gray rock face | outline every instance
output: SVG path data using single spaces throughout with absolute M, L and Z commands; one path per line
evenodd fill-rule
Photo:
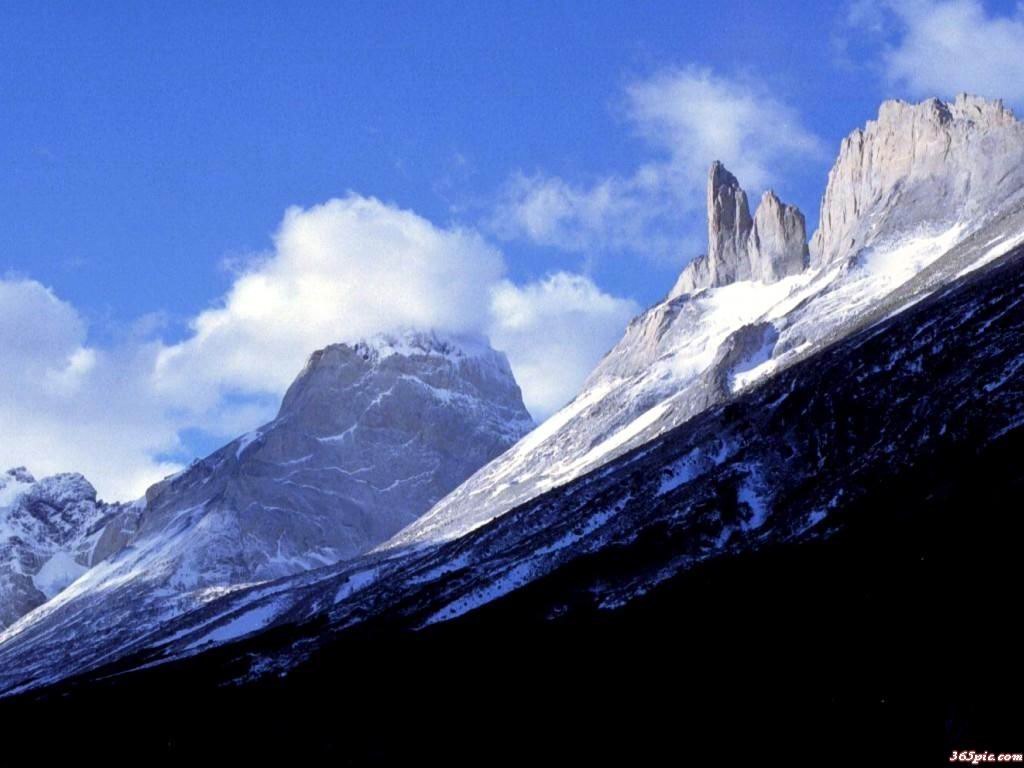
M 533 424 L 505 356 L 480 339 L 442 337 L 433 333 L 408 332 L 350 345 L 338 344 L 316 352 L 287 392 L 276 419 L 148 489 L 145 499 L 104 518 L 100 509 L 82 518 L 98 522 L 80 526 L 88 535 L 67 540 L 74 553 L 84 552 L 74 585 L 53 596 L 40 589 L 21 602 L 10 618 L 38 606 L 0 635 L 0 643 L 28 627 L 73 614 L 78 630 L 97 644 L 114 643 L 113 636 L 135 638 L 164 625 L 173 617 L 237 586 L 301 572 L 358 555 L 410 523 L 477 469 L 517 441 Z M 75 504 L 91 511 L 95 493 L 88 484 L 66 476 L 59 488 L 47 488 L 45 498 Z M 19 570 L 13 586 L 31 592 Z M 40 514 L 28 514 L 30 526 Z
M 121 515 L 127 506 L 118 504 L 109 505 L 97 500 L 94 487 L 81 474 L 60 474 L 37 481 L 23 466 L 0 475 L 0 628 L 4 627 L 56 594 L 94 563 L 97 542 L 107 524 Z
M 333 345 L 315 353 L 285 395 L 277 418 L 147 490 L 145 508 L 135 526 L 121 525 L 111 537 L 140 550 L 153 543 L 157 566 L 147 567 L 147 579 L 160 569 L 171 588 L 185 590 L 271 579 L 350 558 L 385 540 L 418 517 L 480 466 L 504 451 L 533 426 L 505 357 L 480 340 L 443 338 L 432 333 L 409 333 L 351 345 Z
M 749 210 L 747 196 L 735 177 L 725 169 L 721 163 L 715 161 L 709 172 L 707 196 L 708 236 L 708 265 L 711 284 L 718 285 L 736 281 L 742 273 L 749 273 L 748 242 L 753 225 Z
M 1024 190 L 1024 127 L 1001 102 L 960 94 L 951 104 L 934 99 L 917 104 L 888 100 L 881 105 L 877 119 L 843 139 L 838 158 L 830 172 L 821 206 L 819 227 L 811 242 L 812 264 L 830 264 L 850 256 L 884 238 L 921 227 L 937 228 L 959 222 L 980 223 L 989 215 L 1020 199 Z
M 807 267 L 809 259 L 805 218 L 796 206 L 782 203 L 772 190 L 766 190 L 755 214 L 753 228 L 749 243 L 752 278 L 764 282 L 773 282 L 801 272 Z
M 708 183 L 708 254 L 694 260 L 683 272 L 670 294 L 670 298 L 706 288 L 720 286 L 743 280 L 773 282 L 803 270 L 808 264 L 805 218 L 796 207 L 782 203 L 772 190 L 765 191 L 753 218 L 751 218 L 746 194 L 734 176 L 716 161 L 710 169 Z

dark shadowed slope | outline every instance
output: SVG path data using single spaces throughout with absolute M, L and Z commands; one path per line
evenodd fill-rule
M 655 748 L 706 759 L 783 753 L 796 762 L 820 762 L 826 744 L 830 763 L 884 756 L 934 764 L 953 748 L 1019 750 L 1021 669 L 1011 626 L 1019 588 L 1020 496 L 1024 479 L 1024 250 L 1019 249 L 904 312 L 837 344 L 590 475 L 549 493 L 456 541 L 410 553 L 380 555 L 225 597 L 177 623 L 174 637 L 140 648 L 133 659 L 43 693 L 3 702 L 4 721 L 88 723 L 96 713 L 117 718 L 124 743 L 204 753 L 211 743 L 257 751 L 326 752 L 354 761 L 427 755 L 470 763 L 488 756 L 650 759 Z M 272 605 L 276 625 L 242 641 L 197 654 L 213 635 Z M 0 656 L 6 673 L 46 647 L 27 643 Z M 115 673 L 188 653 L 193 656 L 128 674 Z

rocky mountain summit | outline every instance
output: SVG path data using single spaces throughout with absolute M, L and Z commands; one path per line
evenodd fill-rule
M 481 465 L 504 451 L 533 426 L 506 358 L 481 340 L 444 338 L 434 333 L 411 332 L 376 337 L 359 343 L 333 345 L 315 352 L 286 393 L 276 418 L 149 489 L 137 528 L 125 542 L 135 553 L 117 560 L 121 567 L 141 556 L 159 560 L 159 569 L 146 567 L 147 580 L 162 572 L 174 588 L 184 590 L 270 579 L 350 558 L 383 541 L 421 515 Z
M 753 217 L 750 213 L 746 194 L 735 177 L 717 160 L 709 170 L 707 202 L 708 228 L 708 253 L 692 261 L 682 273 L 670 294 L 670 298 L 703 289 L 745 280 L 772 282 L 803 271 L 809 262 L 805 218 L 795 206 L 782 203 L 772 190 L 765 191 Z
M 70 553 L 62 588 L 94 565 L 85 578 L 57 600 L 91 597 L 109 606 L 115 602 L 139 616 L 150 599 L 155 612 L 164 615 L 177 600 L 187 606 L 198 591 L 276 578 L 352 557 L 387 539 L 428 509 L 475 470 L 516 442 L 533 424 L 505 356 L 491 349 L 485 340 L 411 331 L 377 337 L 354 344 L 336 344 L 314 353 L 284 397 L 277 418 L 150 488 L 143 499 L 111 518 L 106 507 L 94 505 L 95 491 L 78 476 L 60 476 L 65 504 L 56 508 L 78 510 L 82 540 L 62 537 Z M 33 568 L 43 567 L 42 555 L 23 556 L 22 571 L 12 571 L 7 623 L 59 592 L 56 582 L 47 594 L 31 587 Z M 34 522 L 32 500 L 43 495 L 42 489 L 25 495 L 20 517 Z M 56 483 L 44 485 L 52 496 Z
M 95 563 L 98 543 L 105 528 L 124 513 L 126 505 L 105 503 L 98 500 L 95 488 L 80 474 L 60 474 L 37 480 L 23 467 L 7 470 L 0 477 L 0 629 L 55 595 Z
M 810 244 L 812 264 L 826 265 L 848 257 L 895 234 L 925 227 L 933 229 L 969 221 L 975 226 L 1024 197 L 1024 125 L 1000 102 L 960 93 L 952 103 L 933 99 L 914 104 L 896 100 L 882 103 L 877 118 L 843 140 L 837 160 L 831 170 L 821 204 L 819 226 Z

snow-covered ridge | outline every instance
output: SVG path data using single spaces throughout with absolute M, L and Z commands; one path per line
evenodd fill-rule
M 486 467 L 381 549 L 446 540 L 462 535 L 532 497 L 567 482 L 652 439 L 703 410 L 799 360 L 833 338 L 855 328 L 879 304 L 952 249 L 964 235 L 965 225 L 957 224 L 937 233 L 921 230 L 865 250 L 847 263 L 818 266 L 774 282 L 742 281 L 671 299 L 634 320 L 622 341 L 604 358 L 577 398 L 504 455 Z
M 381 549 L 430 543 L 458 537 L 531 498 L 587 472 L 846 335 L 914 303 L 979 264 L 1007 252 L 1024 232 L 1020 208 L 1024 187 L 1024 127 L 999 103 L 962 95 L 953 102 L 883 103 L 877 119 L 844 140 L 822 201 L 822 224 L 813 239 L 810 256 L 793 234 L 800 231 L 801 215 L 795 209 L 777 218 L 773 247 L 752 253 L 750 243 L 754 226 L 740 182 L 717 162 L 708 177 L 709 256 L 687 268 L 667 298 L 631 322 L 622 340 L 601 361 L 575 400 L 515 448 L 486 467 Z

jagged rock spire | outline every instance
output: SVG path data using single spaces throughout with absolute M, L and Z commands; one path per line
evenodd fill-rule
M 772 190 L 765 192 L 754 216 L 750 215 L 747 196 L 737 180 L 719 161 L 715 161 L 709 170 L 707 199 L 708 235 L 708 253 L 694 260 L 682 274 L 669 297 L 743 280 L 775 281 L 803 270 L 808 262 L 808 254 L 805 219 L 796 207 L 782 203 Z
M 748 244 L 752 269 L 752 277 L 766 282 L 772 282 L 800 272 L 807 266 L 809 259 L 805 218 L 797 207 L 782 202 L 772 190 L 767 190 L 763 195 L 754 218 L 753 230 Z
M 753 221 L 750 215 L 747 197 L 737 180 L 720 162 L 714 161 L 709 172 L 707 197 L 708 233 L 708 259 L 709 273 L 713 284 L 722 284 L 735 281 L 744 272 L 748 262 L 746 255 L 749 237 L 753 226 Z

